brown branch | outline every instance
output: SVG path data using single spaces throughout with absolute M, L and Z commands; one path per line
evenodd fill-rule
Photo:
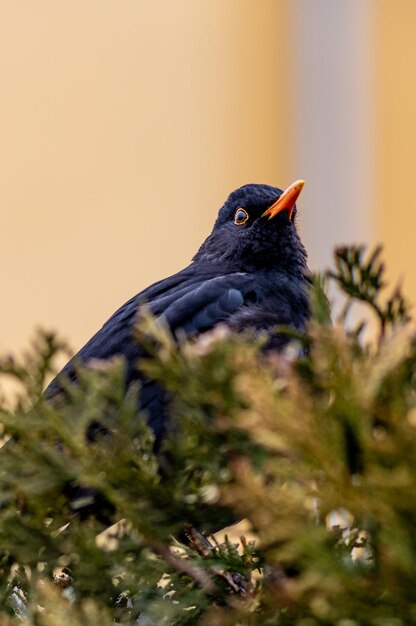
M 151 546 L 154 551 L 165 560 L 166 563 L 171 566 L 174 570 L 190 577 L 196 581 L 202 588 L 202 589 L 208 593 L 213 593 L 218 590 L 211 578 L 207 573 L 206 570 L 193 564 L 188 559 L 179 558 L 173 554 L 169 547 L 159 542 L 152 542 Z

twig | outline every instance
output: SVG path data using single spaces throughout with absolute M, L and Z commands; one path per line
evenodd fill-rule
M 161 556 L 166 562 L 169 565 L 176 571 L 186 575 L 197 581 L 205 592 L 209 593 L 215 593 L 218 589 L 204 569 L 193 564 L 188 560 L 176 557 L 172 552 L 168 546 L 158 542 L 153 542 L 151 546 L 155 552 Z

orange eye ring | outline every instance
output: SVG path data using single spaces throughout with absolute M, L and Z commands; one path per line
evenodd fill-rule
M 246 210 L 240 207 L 237 210 L 234 217 L 234 224 L 238 225 L 242 225 L 248 221 L 249 217 L 249 216 Z

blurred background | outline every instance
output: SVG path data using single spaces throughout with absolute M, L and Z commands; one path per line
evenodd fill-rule
M 404 276 L 404 291 L 416 300 L 415 212 L 412 200 L 416 158 L 416 3 L 412 0 L 83 0 L 1 0 L 0 5 L 0 211 L 1 297 L 0 352 L 21 350 L 37 326 L 58 330 L 77 350 L 120 304 L 150 283 L 184 267 L 212 227 L 217 211 L 230 191 L 246 182 L 261 182 L 283 187 L 302 177 L 307 183 L 299 201 L 299 224 L 314 270 L 328 266 L 333 245 L 351 242 L 384 242 L 390 276 L 395 281 Z

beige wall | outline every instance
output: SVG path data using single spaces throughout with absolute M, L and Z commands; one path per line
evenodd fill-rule
M 0 352 L 24 346 L 35 325 L 57 329 L 78 348 L 121 303 L 150 282 L 174 272 L 186 264 L 211 227 L 218 208 L 232 188 L 254 181 L 286 185 L 301 174 L 291 169 L 290 102 L 284 90 L 289 72 L 285 1 L 266 0 L 107 0 L 101 3 L 94 0 L 4 0 L 0 5 L 1 138 L 0 142 L 1 280 L 3 303 L 0 314 Z
M 211 227 L 218 207 L 230 190 L 246 182 L 265 182 L 284 186 L 296 178 L 305 177 L 308 183 L 302 196 L 300 221 L 315 267 L 324 264 L 334 243 L 349 240 L 385 241 L 391 277 L 406 273 L 405 289 L 416 300 L 414 237 L 416 214 L 412 206 L 412 185 L 416 160 L 416 46 L 415 41 L 416 3 L 411 0 L 188 0 L 18 0 L 0 1 L 0 211 L 0 274 L 3 302 L 0 312 L 0 352 L 22 348 L 36 325 L 58 329 L 77 349 L 122 302 L 154 280 L 170 274 L 186 264 Z
M 416 209 L 415 200 L 416 166 L 416 3 L 412 0 L 376 0 L 373 24 L 375 70 L 374 91 L 375 133 L 374 138 L 375 202 L 377 222 L 376 227 L 380 240 L 386 243 L 386 253 L 391 279 L 404 278 L 404 290 L 416 303 Z

